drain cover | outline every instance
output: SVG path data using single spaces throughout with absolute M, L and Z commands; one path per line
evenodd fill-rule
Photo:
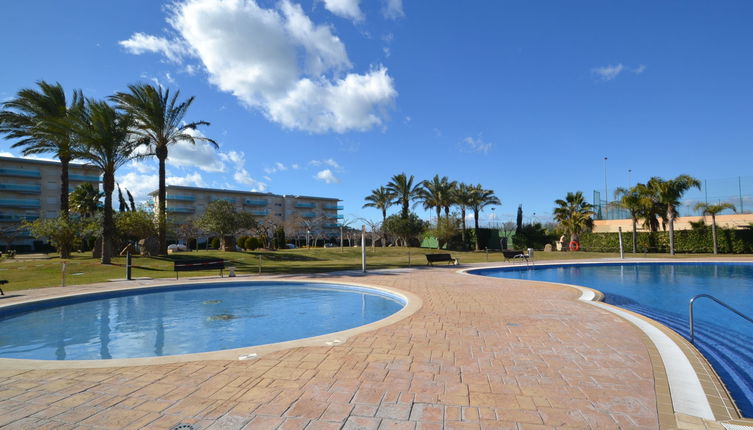
M 169 430 L 195 430 L 195 428 L 194 426 L 190 424 L 181 423 L 171 427 L 171 429 Z

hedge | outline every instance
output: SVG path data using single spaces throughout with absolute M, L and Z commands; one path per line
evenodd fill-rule
M 713 247 L 711 227 L 703 229 L 675 231 L 675 251 L 679 253 L 713 253 Z M 718 253 L 731 254 L 753 253 L 753 230 L 734 230 L 717 228 Z M 619 252 L 619 242 L 618 233 L 582 233 L 580 237 L 580 245 L 582 250 L 601 252 Z M 637 251 L 641 253 L 650 252 L 664 253 L 669 251 L 669 234 L 666 230 L 654 233 L 644 232 L 637 232 Z M 625 252 L 632 252 L 632 231 L 623 231 L 623 244 Z

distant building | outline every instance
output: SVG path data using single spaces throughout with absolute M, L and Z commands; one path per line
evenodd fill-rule
M 209 203 L 216 200 L 224 200 L 230 202 L 239 211 L 245 211 L 257 217 L 258 221 L 272 227 L 284 227 L 288 237 L 310 234 L 323 238 L 339 237 L 342 215 L 337 212 L 344 208 L 338 203 L 342 200 L 334 198 L 288 195 L 231 190 L 169 185 L 166 188 L 166 210 L 169 223 L 179 223 L 190 218 L 198 218 L 204 213 Z M 155 199 L 155 210 L 159 209 L 158 190 L 149 194 Z
M 46 218 L 57 218 L 60 208 L 61 163 L 57 162 L 13 157 L 0 157 L 0 228 L 4 230 L 12 230 L 19 231 L 15 227 L 25 220 L 34 220 L 41 217 Z M 73 191 L 76 186 L 87 182 L 99 187 L 101 171 L 96 166 L 74 163 L 69 163 L 69 191 Z M 33 240 L 28 232 L 21 231 L 13 242 L 13 248 L 20 250 L 33 250 Z M 0 248 L 5 249 L 8 245 L 6 240 L 0 237 Z

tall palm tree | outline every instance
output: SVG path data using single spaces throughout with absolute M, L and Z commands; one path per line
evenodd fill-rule
M 568 192 L 564 200 L 560 199 L 555 201 L 556 206 L 553 212 L 555 220 L 559 222 L 565 230 L 570 236 L 571 241 L 578 241 L 580 233 L 591 227 L 592 223 L 592 217 L 595 213 L 591 204 L 586 202 L 582 192 L 579 191 L 575 193 Z
M 688 175 L 680 175 L 674 179 L 664 180 L 658 177 L 653 177 L 648 181 L 647 185 L 649 189 L 653 190 L 657 202 L 663 206 L 666 214 L 664 218 L 669 224 L 670 255 L 675 255 L 674 244 L 674 220 L 677 215 L 677 208 L 680 204 L 680 200 L 686 191 L 694 187 L 701 190 L 701 182 L 697 179 Z
M 431 181 L 425 180 L 420 183 L 417 192 L 417 198 L 423 205 L 425 210 L 436 209 L 437 222 L 441 216 L 441 211 L 444 206 L 445 202 L 449 200 L 449 194 L 450 190 L 449 185 L 449 181 L 446 176 L 441 178 L 436 174 Z
M 412 174 L 409 178 L 405 173 L 401 173 L 392 177 L 386 188 L 393 198 L 393 203 L 401 205 L 401 218 L 408 218 L 410 210 L 410 203 L 417 198 L 417 195 L 419 186 L 414 184 L 414 177 Z
M 392 200 L 393 196 L 384 186 L 380 186 L 379 188 L 372 190 L 370 195 L 363 199 L 368 202 L 362 206 L 363 208 L 372 207 L 381 210 L 383 217 L 383 221 L 386 220 L 386 216 L 387 210 L 392 204 Z
M 694 209 L 702 211 L 703 215 L 710 215 L 712 219 L 712 230 L 713 250 L 713 254 L 718 254 L 717 240 L 716 219 L 716 215 L 725 210 L 730 209 L 736 213 L 736 208 L 734 204 L 728 203 L 710 204 L 702 202 L 695 204 Z
M 77 158 L 84 159 L 99 167 L 103 171 L 104 207 L 104 216 L 102 232 L 102 247 L 101 264 L 111 264 L 112 242 L 114 231 L 112 196 L 115 186 L 115 174 L 116 170 L 134 158 L 134 152 L 139 143 L 147 143 L 143 139 L 139 141 L 135 140 L 131 132 L 134 124 L 132 117 L 126 113 L 121 113 L 104 101 L 99 101 L 92 99 L 87 99 L 84 107 L 70 120 L 70 129 L 77 136 L 78 146 L 74 153 Z
M 485 189 L 479 184 L 471 187 L 471 193 L 468 207 L 473 211 L 474 215 L 475 248 L 477 252 L 480 250 L 479 239 L 479 214 L 485 207 L 493 205 L 499 205 L 502 203 L 494 193 L 494 191 Z
M 615 197 L 619 206 L 624 208 L 629 211 L 632 222 L 632 252 L 637 253 L 637 226 L 638 220 L 644 205 L 637 187 L 632 187 L 628 189 L 619 186 L 615 191 Z
M 87 182 L 76 187 L 70 195 L 70 202 L 71 210 L 84 217 L 90 217 L 94 215 L 98 209 L 99 205 L 99 200 L 105 195 L 91 183 Z
M 60 210 L 63 217 L 68 217 L 69 209 L 69 164 L 72 159 L 72 147 L 75 143 L 74 137 L 65 127 L 61 127 L 60 121 L 71 115 L 72 110 L 77 109 L 84 100 L 80 91 L 74 91 L 70 105 L 60 83 L 51 84 L 44 81 L 37 81 L 38 89 L 21 89 L 14 98 L 3 103 L 0 113 L 0 133 L 6 134 L 6 138 L 19 140 L 12 145 L 13 148 L 22 148 L 22 154 L 26 156 L 44 153 L 53 153 L 61 162 Z M 59 250 L 62 258 L 70 258 L 70 250 L 64 247 Z
M 461 212 L 461 221 L 462 223 L 461 238 L 464 248 L 465 246 L 465 232 L 467 228 L 466 221 L 466 212 L 472 202 L 473 187 L 461 182 L 453 191 L 454 196 L 453 199 L 455 205 L 457 205 Z
M 148 139 L 150 150 L 150 155 L 156 156 L 159 162 L 158 221 L 159 253 L 163 255 L 167 253 L 166 236 L 167 225 L 166 216 L 166 204 L 165 163 L 168 156 L 168 146 L 181 141 L 186 141 L 193 144 L 197 141 L 205 141 L 218 148 L 217 143 L 213 140 L 188 131 L 197 130 L 200 125 L 210 125 L 205 121 L 198 121 L 184 124 L 183 120 L 195 97 L 191 97 L 179 103 L 179 90 L 170 96 L 170 89 L 156 88 L 150 84 L 142 84 L 129 85 L 129 93 L 119 92 L 110 98 L 117 103 L 119 108 L 131 115 L 135 122 L 133 131 L 138 137 Z

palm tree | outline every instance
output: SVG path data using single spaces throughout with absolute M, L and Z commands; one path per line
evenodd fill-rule
M 387 210 L 392 204 L 392 200 L 393 196 L 384 186 L 380 186 L 379 188 L 372 190 L 370 195 L 364 198 L 367 203 L 362 206 L 363 208 L 372 207 L 381 210 L 383 217 L 383 221 L 386 220 L 386 216 Z
M 716 215 L 723 211 L 727 209 L 731 209 L 732 211 L 736 212 L 736 208 L 734 204 L 728 203 L 710 204 L 702 202 L 695 204 L 694 209 L 702 211 L 703 215 L 710 215 L 712 218 L 712 231 L 713 251 L 714 255 L 718 253 L 717 241 L 716 220 Z
M 472 193 L 473 187 L 461 182 L 454 190 L 454 197 L 453 198 L 454 204 L 458 206 L 461 212 L 461 221 L 462 223 L 461 238 L 464 248 L 465 246 L 465 232 L 467 228 L 466 223 L 466 211 L 472 203 Z
M 91 183 L 87 182 L 76 187 L 70 195 L 70 204 L 73 211 L 84 217 L 90 217 L 95 214 L 99 206 L 99 200 L 105 195 Z
M 134 151 L 139 144 L 147 142 L 144 140 L 136 141 L 131 133 L 134 123 L 132 117 L 126 113 L 121 113 L 105 102 L 87 98 L 85 105 L 70 121 L 70 129 L 75 133 L 79 145 L 74 153 L 77 158 L 84 159 L 99 167 L 103 171 L 104 207 L 104 216 L 102 234 L 102 247 L 101 264 L 111 264 L 112 242 L 114 231 L 112 196 L 115 186 L 115 171 L 134 157 Z
M 688 175 L 680 175 L 677 177 L 666 181 L 658 177 L 652 177 L 647 184 L 648 188 L 652 190 L 656 198 L 657 203 L 661 204 L 665 209 L 666 214 L 664 218 L 669 224 L 670 255 L 675 255 L 674 244 L 674 220 L 677 215 L 677 208 L 680 204 L 680 200 L 685 192 L 694 187 L 701 190 L 701 182 L 697 179 Z
M 393 203 L 401 205 L 401 218 L 405 219 L 408 218 L 411 200 L 416 199 L 419 186 L 413 184 L 414 180 L 414 176 L 407 177 L 406 173 L 401 173 L 392 177 L 386 188 L 392 197 L 393 199 Z
M 449 192 L 448 185 L 448 178 L 444 177 L 440 179 L 438 175 L 435 175 L 431 181 L 425 180 L 420 183 L 417 192 L 417 199 L 422 202 L 423 208 L 428 210 L 435 209 L 438 223 L 441 216 L 441 212 L 444 203 L 447 198 L 446 194 Z
M 196 140 L 208 142 L 218 149 L 217 143 L 213 140 L 188 131 L 197 130 L 200 125 L 210 125 L 205 121 L 184 123 L 183 119 L 195 98 L 191 97 L 179 103 L 178 98 L 181 92 L 177 91 L 171 96 L 169 89 L 157 88 L 148 84 L 129 85 L 129 93 L 119 92 L 110 98 L 117 103 L 119 108 L 131 115 L 134 119 L 134 134 L 149 141 L 150 155 L 156 156 L 159 162 L 158 219 L 159 253 L 163 255 L 167 253 L 166 236 L 167 225 L 166 216 L 166 204 L 165 163 L 168 156 L 168 146 L 184 140 L 195 145 Z
M 468 207 L 472 209 L 474 214 L 475 250 L 480 251 L 479 240 L 479 214 L 485 207 L 493 205 L 499 205 L 502 203 L 494 193 L 494 191 L 485 189 L 479 184 L 471 187 L 471 192 Z
M 570 236 L 570 240 L 577 242 L 579 238 L 579 234 L 592 226 L 592 217 L 595 213 L 591 204 L 586 202 L 581 190 L 575 193 L 568 192 L 564 200 L 560 199 L 555 201 L 556 206 L 553 213 L 555 220 L 559 222 L 565 230 Z
M 643 202 L 640 195 L 637 187 L 633 187 L 629 189 L 618 187 L 615 191 L 615 197 L 618 201 L 617 204 L 630 212 L 632 223 L 632 252 L 637 253 L 637 224 L 639 216 L 644 206 Z
M 12 145 L 13 148 L 22 148 L 22 154 L 26 156 L 44 153 L 52 153 L 61 161 L 60 210 L 63 217 L 67 218 L 69 211 L 69 164 L 72 158 L 73 137 L 59 122 L 69 116 L 72 110 L 76 109 L 83 101 L 83 97 L 80 91 L 75 91 L 69 107 L 63 88 L 60 83 L 52 84 L 42 81 L 37 81 L 38 89 L 23 89 L 18 92 L 15 98 L 3 103 L 0 113 L 0 133 L 6 134 L 6 138 L 19 140 Z M 70 258 L 70 250 L 64 246 L 60 248 L 61 258 Z

